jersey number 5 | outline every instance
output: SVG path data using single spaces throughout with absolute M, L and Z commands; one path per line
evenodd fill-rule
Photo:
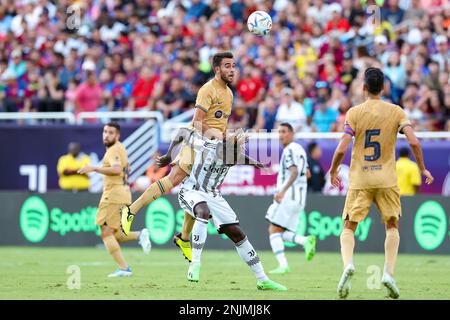
M 372 136 L 379 136 L 380 134 L 380 129 L 374 129 L 372 130 L 366 130 L 365 135 L 365 144 L 364 148 L 368 148 L 372 147 L 374 149 L 374 153 L 373 154 L 368 156 L 364 156 L 365 161 L 375 161 L 380 158 L 381 154 L 381 147 L 380 143 L 375 141 L 371 141 Z

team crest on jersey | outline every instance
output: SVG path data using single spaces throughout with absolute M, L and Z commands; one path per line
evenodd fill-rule
M 220 110 L 219 110 L 215 112 L 215 116 L 218 120 L 219 119 L 223 116 L 223 112 Z

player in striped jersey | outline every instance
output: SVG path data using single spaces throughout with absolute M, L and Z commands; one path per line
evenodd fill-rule
M 239 146 L 246 140 L 242 135 L 236 135 L 225 141 L 201 139 L 195 138 L 198 134 L 194 132 L 189 135 L 189 143 L 196 152 L 195 160 L 190 175 L 183 183 L 179 192 L 179 198 L 180 206 L 194 218 L 195 222 L 192 231 L 192 261 L 189 267 L 187 276 L 189 281 L 198 282 L 200 277 L 201 255 L 207 236 L 207 226 L 210 216 L 219 233 L 224 233 L 234 242 L 237 252 L 242 259 L 251 269 L 257 278 L 257 288 L 261 290 L 267 290 L 286 291 L 285 287 L 269 279 L 265 273 L 261 262 L 255 250 L 239 226 L 239 221 L 234 211 L 220 193 L 219 188 L 231 166 L 237 163 L 254 165 L 262 169 L 264 165 L 248 157 L 241 151 Z
M 296 234 L 298 225 L 300 212 L 304 209 L 306 201 L 307 183 L 307 179 L 309 172 L 306 153 L 302 146 L 297 143 L 293 142 L 294 133 L 292 126 L 288 123 L 282 123 L 279 128 L 279 135 L 280 141 L 283 146 L 283 151 L 280 163 L 280 170 L 277 177 L 277 194 L 275 195 L 273 204 L 268 208 L 266 218 L 269 222 L 269 238 L 272 249 L 279 263 L 277 268 L 269 272 L 272 274 L 281 274 L 290 272 L 287 260 L 284 253 L 284 242 L 290 242 L 304 246 L 306 258 L 309 262 L 314 257 L 316 240 L 315 236 L 303 236 Z

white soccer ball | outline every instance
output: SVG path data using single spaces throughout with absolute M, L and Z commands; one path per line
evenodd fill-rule
M 269 33 L 272 27 L 272 20 L 269 14 L 263 11 L 255 11 L 248 17 L 247 24 L 248 28 L 250 32 L 258 36 L 263 36 Z

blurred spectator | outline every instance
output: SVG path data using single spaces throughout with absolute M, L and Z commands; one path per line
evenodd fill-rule
M 316 83 L 316 88 L 319 89 L 319 95 L 316 101 L 315 111 L 313 117 L 312 123 L 314 131 L 321 132 L 328 132 L 332 130 L 333 125 L 337 120 L 339 113 L 331 105 L 327 105 L 332 101 L 328 101 L 328 93 L 329 91 L 327 82 L 320 81 Z M 320 91 L 324 92 L 321 95 Z
M 253 67 L 249 64 L 244 66 L 244 70 L 242 78 L 237 85 L 237 90 L 238 94 L 242 97 L 244 104 L 248 107 L 254 107 L 260 100 L 264 93 L 264 85 L 262 80 L 257 69 Z
M 38 102 L 38 111 L 43 112 L 60 112 L 64 111 L 64 88 L 55 74 L 51 72 L 47 72 L 44 77 L 44 80 L 42 84 L 34 84 L 38 86 L 37 100 Z
M 11 59 L 8 65 L 8 67 L 7 71 L 8 71 L 17 79 L 21 78 L 26 72 L 27 70 L 27 64 L 25 60 L 23 60 L 22 54 L 20 50 L 17 49 L 11 52 Z
M 95 72 L 95 67 L 94 63 L 89 60 L 83 64 L 83 69 L 86 73 L 86 81 L 80 84 L 77 88 L 75 94 L 75 107 L 77 112 L 92 112 L 97 110 L 101 106 L 103 91 L 100 85 L 97 80 Z
M 89 178 L 87 174 L 78 174 L 77 171 L 83 167 L 90 164 L 90 158 L 86 155 L 81 153 L 81 145 L 76 142 L 71 142 L 68 147 L 68 154 L 61 156 L 58 161 L 57 165 L 57 169 L 59 177 L 59 185 L 62 190 L 71 191 L 84 191 L 89 189 L 90 183 Z
M 349 22 L 346 18 L 342 16 L 342 8 L 340 4 L 338 3 L 332 3 L 329 7 L 329 9 L 331 13 L 331 18 L 328 22 L 325 30 L 328 32 L 335 30 L 345 32 L 349 31 L 350 27 L 350 23 Z
M 149 67 L 143 67 L 139 78 L 134 85 L 132 90 L 129 108 L 132 110 L 146 109 L 150 109 L 150 101 L 149 101 L 158 78 Z
M 308 8 L 307 11 L 307 15 L 317 21 L 323 28 L 329 20 L 330 14 L 329 6 L 326 3 L 325 5 L 323 0 L 314 0 L 312 1 L 313 5 Z
M 110 94 L 109 110 L 114 111 L 123 110 L 128 104 L 129 99 L 131 95 L 132 89 L 132 82 L 126 79 L 126 75 L 122 72 L 118 72 L 114 77 L 114 80 L 108 84 L 106 89 Z
M 409 155 L 409 148 L 401 148 L 399 151 L 399 158 L 396 163 L 396 168 L 399 190 L 400 188 L 400 195 L 405 196 L 412 196 L 418 193 L 421 185 L 421 177 L 419 169 L 416 163 L 410 160 Z
M 432 59 L 437 62 L 439 63 L 440 72 L 441 71 L 443 72 L 449 69 L 450 65 L 450 59 L 448 43 L 447 37 L 443 35 L 440 35 L 435 38 L 435 42 L 437 47 L 437 53 L 433 55 L 432 54 Z
M 308 129 L 306 115 L 305 111 L 302 104 L 294 100 L 294 93 L 292 89 L 288 87 L 283 89 L 283 95 L 281 99 L 281 104 L 278 109 L 276 116 L 276 127 L 278 127 L 280 123 L 286 122 L 291 124 L 295 132 L 303 131 Z
M 311 175 L 308 181 L 308 192 L 321 192 L 325 184 L 325 173 L 319 161 L 322 156 L 322 151 L 320 147 L 316 142 L 311 142 L 313 143 L 308 144 L 308 160 L 307 158 L 309 168 Z
M 349 52 L 344 53 L 343 67 L 341 72 L 340 75 L 341 82 L 345 85 L 345 90 L 348 94 L 348 92 L 353 81 L 357 76 L 359 70 L 355 67 L 354 67 L 351 53 Z
M 398 24 L 403 21 L 404 14 L 404 10 L 402 10 L 399 6 L 399 0 L 387 0 L 387 6 L 382 8 L 381 11 L 381 16 L 382 20 L 389 22 L 393 26 Z
M 405 89 L 407 80 L 407 76 L 406 71 L 403 65 L 400 60 L 400 56 L 399 56 L 398 52 L 392 52 L 384 69 L 384 72 L 391 82 L 392 85 L 391 90 L 391 98 L 393 102 L 398 104 L 401 97 Z
M 260 103 L 258 109 L 258 114 L 256 123 L 253 129 L 258 130 L 264 130 L 270 132 L 275 128 L 275 124 L 277 116 L 277 105 L 274 98 L 268 95 L 265 100 Z
M 173 78 L 170 82 L 169 88 L 161 99 L 157 102 L 156 106 L 157 110 L 161 111 L 166 119 L 175 116 L 184 110 L 185 104 L 185 99 L 187 95 L 186 91 L 183 87 L 182 80 L 177 78 Z

